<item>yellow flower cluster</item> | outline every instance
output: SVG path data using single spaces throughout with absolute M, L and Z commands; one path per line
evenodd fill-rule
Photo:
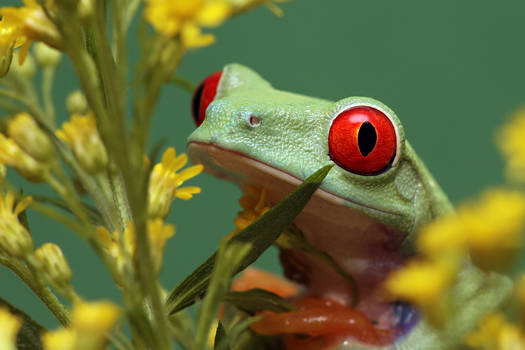
M 133 255 L 135 251 L 135 230 L 132 223 L 128 223 L 125 230 L 121 235 L 118 231 L 111 234 L 103 227 L 98 227 L 96 233 L 98 240 L 116 264 L 118 270 L 122 272 L 128 267 L 129 268 L 131 263 L 130 259 Z M 164 249 L 168 239 L 174 235 L 175 231 L 175 226 L 171 225 L 167 225 L 160 219 L 153 219 L 147 221 L 147 232 L 150 243 L 151 253 L 156 274 L 159 274 L 162 264 Z
M 7 131 L 10 139 L 0 133 L 0 163 L 7 164 L 16 169 L 19 173 L 30 181 L 39 182 L 45 180 L 49 174 L 50 168 L 49 162 L 54 155 L 54 149 L 49 139 L 39 127 L 30 115 L 26 113 L 19 113 L 9 121 Z
M 22 225 L 18 219 L 18 215 L 25 210 L 31 201 L 31 197 L 26 197 L 15 205 L 15 198 L 13 192 L 7 192 L 6 196 L 0 194 L 0 252 L 19 258 L 24 258 L 33 251 L 34 247 L 32 237 L 24 225 Z
M 525 182 L 525 107 L 522 107 L 513 114 L 510 119 L 501 129 L 497 138 L 497 143 L 506 160 L 506 173 L 510 180 Z
M 21 320 L 12 314 L 6 309 L 0 306 L 0 349 L 5 350 L 16 350 L 16 336 L 22 324 Z
M 62 123 L 62 129 L 56 131 L 56 135 L 70 146 L 76 158 L 84 169 L 91 174 L 96 174 L 106 169 L 108 158 L 106 150 L 98 132 L 95 118 L 93 112 L 83 115 L 72 115 L 70 121 Z
M 195 48 L 205 46 L 214 42 L 214 36 L 210 34 L 202 34 L 201 27 L 214 27 L 219 25 L 230 15 L 231 7 L 227 1 L 221 0 L 146 0 L 145 17 L 153 26 L 158 31 L 164 35 L 172 37 L 179 35 L 184 46 L 188 48 Z
M 161 162 L 155 165 L 151 172 L 149 181 L 148 202 L 148 215 L 152 218 L 164 218 L 168 215 L 172 201 L 175 197 L 185 200 L 191 199 L 193 195 L 202 192 L 199 187 L 193 186 L 179 187 L 186 181 L 201 173 L 203 169 L 203 165 L 197 165 L 191 166 L 177 173 L 181 168 L 185 166 L 188 160 L 186 154 L 181 154 L 177 156 L 174 148 L 168 148 L 163 155 Z
M 60 38 L 58 32 L 41 7 L 35 0 L 24 0 L 25 6 L 17 7 L 0 7 L 0 77 L 6 74 L 11 63 L 14 48 L 20 47 L 19 59 L 19 63 L 22 64 L 26 57 L 31 44 L 33 40 L 41 40 L 52 46 L 58 47 L 60 44 Z
M 466 260 L 470 257 L 477 266 L 489 270 L 496 270 L 505 266 L 517 251 L 521 244 L 521 236 L 525 223 L 525 195 L 516 191 L 494 189 L 485 192 L 478 201 L 465 204 L 459 207 L 456 213 L 439 218 L 422 229 L 416 242 L 417 248 L 422 255 L 422 259 L 411 262 L 405 267 L 392 274 L 386 283 L 386 287 L 394 296 L 411 302 L 425 309 L 429 316 L 439 316 L 437 308 L 442 306 L 448 290 L 455 280 L 457 273 Z
M 114 326 L 120 315 L 120 309 L 112 303 L 104 301 L 98 302 L 79 302 L 75 304 L 71 316 L 71 326 L 68 328 L 63 328 L 42 334 L 42 341 L 45 350 L 75 350 L 79 349 L 86 350 L 102 350 L 105 346 L 107 334 Z

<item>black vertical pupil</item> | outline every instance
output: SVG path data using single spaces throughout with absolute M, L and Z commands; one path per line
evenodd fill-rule
M 200 84 L 195 91 L 193 95 L 191 103 L 192 103 L 191 110 L 192 108 L 192 114 L 195 121 L 198 125 L 199 111 L 200 107 L 200 103 L 204 88 L 204 84 Z
M 377 135 L 376 131 L 374 127 L 370 122 L 366 121 L 367 122 L 362 123 L 358 133 L 358 143 L 359 149 L 361 154 L 365 157 L 373 150 L 376 144 L 377 139 Z

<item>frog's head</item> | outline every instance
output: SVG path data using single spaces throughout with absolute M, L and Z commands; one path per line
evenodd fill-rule
M 208 172 L 236 183 L 242 188 L 251 185 L 267 188 L 270 204 L 275 204 L 303 180 L 320 168 L 331 163 L 336 164 L 303 212 L 294 220 L 311 244 L 330 255 L 346 271 L 357 279 L 363 297 L 358 307 L 381 326 L 397 327 L 391 304 L 381 302 L 381 283 L 389 272 L 399 266 L 412 251 L 411 245 L 415 233 L 420 226 L 450 208 L 450 204 L 406 140 L 402 125 L 393 111 L 379 101 L 363 97 L 350 97 L 334 102 L 277 90 L 252 70 L 237 64 L 231 64 L 208 78 L 198 88 L 193 101 L 194 118 L 199 126 L 189 137 L 188 152 L 194 162 L 202 163 Z M 348 286 L 338 274 L 299 252 L 293 252 L 294 257 L 286 256 L 282 257 L 286 275 L 304 283 L 312 294 L 326 296 L 346 304 L 352 299 Z M 294 264 L 299 261 L 308 267 L 308 276 L 299 276 Z

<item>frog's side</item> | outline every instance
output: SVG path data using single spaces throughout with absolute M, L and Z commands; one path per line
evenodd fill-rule
M 193 161 L 202 163 L 208 172 L 236 183 L 240 186 L 255 185 L 269 189 L 269 202 L 274 204 L 300 182 L 322 166 L 332 163 L 328 140 L 333 120 L 343 112 L 359 106 L 371 107 L 387 116 L 395 130 L 395 154 L 383 170 L 370 175 L 359 175 L 336 164 L 306 208 L 295 221 L 311 244 L 330 255 L 345 271 L 357 279 L 362 298 L 357 308 L 365 313 L 380 326 L 400 328 L 404 327 L 396 317 L 392 305 L 381 300 L 381 285 L 388 273 L 397 268 L 410 256 L 415 233 L 425 223 L 452 210 L 450 203 L 405 138 L 399 118 L 386 106 L 371 98 L 353 97 L 333 102 L 276 90 L 256 73 L 242 65 L 230 64 L 223 69 L 213 101 L 207 106 L 203 123 L 189 138 L 188 152 Z M 394 343 L 381 349 L 442 349 L 458 346 L 464 333 L 471 329 L 479 318 L 502 303 L 510 289 L 510 281 L 498 275 L 483 273 L 466 263 L 458 283 L 453 290 L 454 299 L 462 310 L 448 320 L 445 329 L 439 334 L 421 321 L 401 332 Z M 294 257 L 310 268 L 305 284 L 309 293 L 349 304 L 352 298 L 346 281 L 328 267 L 296 252 Z M 374 347 L 350 340 L 340 349 L 370 349 Z M 417 318 L 416 313 L 411 311 L 410 317 Z

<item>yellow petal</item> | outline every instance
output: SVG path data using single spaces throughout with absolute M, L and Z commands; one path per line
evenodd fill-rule
M 225 2 L 219 1 L 212 1 L 207 3 L 199 12 L 197 18 L 197 22 L 202 26 L 210 27 L 214 27 L 219 25 L 230 15 L 231 11 L 231 6 Z

